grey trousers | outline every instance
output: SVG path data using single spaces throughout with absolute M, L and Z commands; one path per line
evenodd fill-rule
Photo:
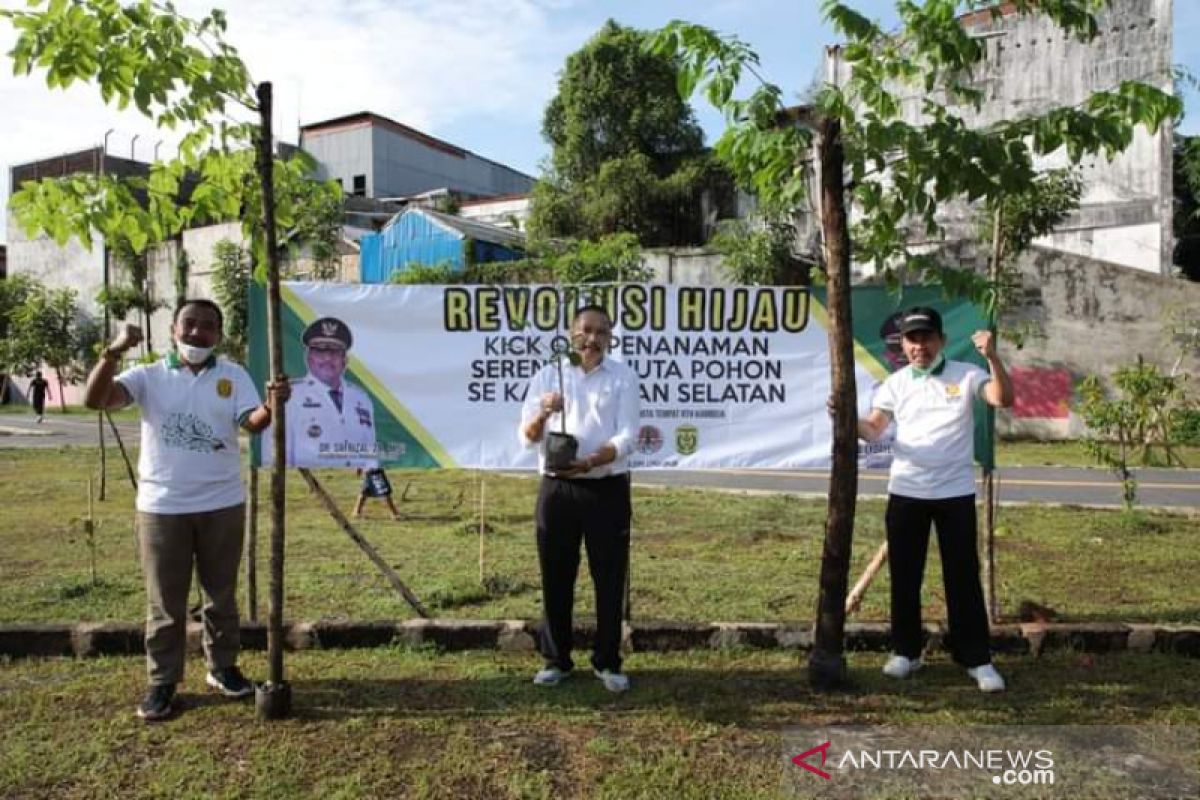
M 137 513 L 137 525 L 147 601 L 145 644 L 150 685 L 176 684 L 183 679 L 186 644 L 187 605 L 194 564 L 205 597 L 202 611 L 204 652 L 209 669 L 226 668 L 235 665 L 240 645 L 240 625 L 236 596 L 237 578 L 243 543 L 244 504 L 213 511 L 187 514 Z

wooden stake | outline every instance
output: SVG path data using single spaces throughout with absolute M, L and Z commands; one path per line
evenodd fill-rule
M 888 546 L 885 540 L 881 545 L 864 571 L 862 575 L 848 594 L 845 607 L 846 616 L 852 615 L 859 608 L 862 598 L 887 559 L 888 555 Z
M 126 468 L 127 475 L 135 492 L 138 486 L 131 460 L 124 446 L 122 438 L 117 427 L 108 410 L 103 410 L 102 413 L 108 422 L 121 454 Z
M 486 486 L 484 480 L 484 474 L 482 470 L 480 471 L 479 498 L 479 580 L 482 586 L 485 582 L 485 543 L 486 523 L 485 510 Z
M 300 468 L 299 472 L 311 491 L 316 495 L 332 518 L 377 567 L 420 617 L 429 618 L 429 614 L 415 595 L 411 592 L 391 566 L 382 558 L 378 552 L 354 527 L 350 521 L 337 506 L 335 501 L 319 483 L 308 469 Z
M 247 614 L 250 621 L 258 621 L 257 590 L 257 523 L 259 499 L 258 482 L 258 468 L 252 465 L 249 469 L 248 499 L 245 524 L 246 536 L 245 554 L 246 566 Z
M 99 412 L 97 417 L 98 425 L 98 442 L 100 458 L 99 487 L 99 499 L 102 503 L 106 498 L 106 451 L 104 437 L 104 417 L 103 412 Z
M 87 496 L 88 500 L 87 515 L 84 524 L 84 530 L 89 549 L 90 559 L 91 585 L 95 588 L 98 584 L 96 561 L 96 550 L 93 493 L 93 480 L 89 475 L 87 483 Z

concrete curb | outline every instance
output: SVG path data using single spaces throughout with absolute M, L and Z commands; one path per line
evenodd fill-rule
M 285 625 L 285 645 L 291 650 L 360 648 L 398 645 L 431 646 L 444 651 L 481 650 L 531 652 L 536 649 L 538 622 L 521 620 L 416 619 L 399 621 L 339 621 L 295 622 Z M 1048 624 L 1004 624 L 992 627 L 992 645 L 997 653 L 1037 656 L 1046 651 L 1063 650 L 1092 653 L 1157 652 L 1200 658 L 1200 626 L 1182 626 L 1114 623 Z M 663 652 L 744 647 L 756 649 L 808 650 L 812 645 L 812 625 L 801 623 L 641 621 L 625 629 L 625 647 L 631 652 Z M 81 623 L 77 624 L 0 624 L 0 657 L 95 656 L 143 653 L 143 629 L 139 623 Z M 887 652 L 889 648 L 888 623 L 848 623 L 845 630 L 847 651 Z M 264 650 L 268 641 L 263 623 L 244 623 L 242 629 L 242 647 L 248 650 Z M 930 649 L 941 649 L 945 631 L 941 625 L 926 625 Z M 595 630 L 588 622 L 576 626 L 577 646 L 589 647 Z M 188 649 L 199 651 L 202 627 L 194 622 L 188 628 Z

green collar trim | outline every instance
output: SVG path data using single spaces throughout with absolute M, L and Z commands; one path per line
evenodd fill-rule
M 936 376 L 940 375 L 945 370 L 946 364 L 946 360 L 944 354 L 940 353 L 929 368 L 925 369 L 918 367 L 915 365 L 910 365 L 915 377 L 920 378 L 924 378 L 931 375 Z
M 165 357 L 166 364 L 169 369 L 180 369 L 188 365 L 181 359 L 176 350 L 170 350 Z M 200 366 L 206 370 L 216 365 L 217 361 L 215 354 L 213 354 Z

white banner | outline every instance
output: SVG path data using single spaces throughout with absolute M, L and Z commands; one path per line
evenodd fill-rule
M 828 467 L 832 433 L 825 405 L 831 389 L 825 311 L 804 287 L 687 286 L 642 284 L 576 287 L 530 286 L 413 286 L 288 283 L 284 285 L 284 336 L 288 374 L 295 378 L 287 413 L 289 463 L 305 466 L 403 465 L 508 469 L 536 469 L 536 452 L 521 445 L 518 435 L 520 410 L 529 379 L 549 360 L 555 338 L 564 337 L 575 308 L 592 301 L 609 308 L 615 324 L 609 357 L 626 362 L 641 378 L 641 430 L 631 462 L 635 469 L 782 468 Z M 869 355 L 857 367 L 860 408 L 865 407 L 875 379 Z M 265 378 L 264 348 L 256 343 L 252 366 L 257 378 Z M 338 346 L 351 341 L 339 368 Z M 261 438 L 269 451 L 270 432 Z

